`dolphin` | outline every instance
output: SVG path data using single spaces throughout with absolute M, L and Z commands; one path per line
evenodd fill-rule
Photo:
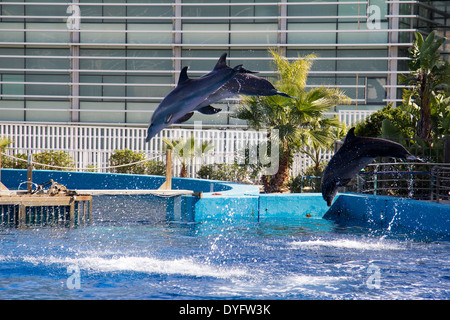
M 194 109 L 194 110 L 204 114 L 214 114 L 221 111 L 221 109 L 212 107 L 211 104 L 221 100 L 239 95 L 256 96 L 269 96 L 278 95 L 290 98 L 296 98 L 278 90 L 267 80 L 249 73 L 238 73 L 231 79 L 208 97 Z M 190 112 L 176 123 L 180 123 L 189 120 L 192 116 L 194 112 Z
M 337 192 L 338 187 L 345 186 L 350 182 L 353 177 L 359 173 L 361 169 L 378 157 L 390 157 L 422 161 L 419 158 L 412 155 L 401 145 L 386 139 L 378 138 L 361 137 L 355 136 L 354 132 L 355 128 L 353 127 L 348 132 L 343 145 L 334 155 L 329 162 L 323 174 L 321 187 L 322 195 L 328 206 L 331 206 L 333 200 Z
M 213 70 L 197 79 L 189 79 L 187 72 L 188 67 L 184 67 L 181 72 L 177 86 L 165 97 L 156 109 L 151 119 L 147 132 L 146 143 L 158 133 L 166 127 L 178 121 L 194 110 L 201 103 L 209 96 L 226 83 L 237 74 L 247 72 L 241 65 L 232 68 L 226 65 L 226 52 L 219 59 Z

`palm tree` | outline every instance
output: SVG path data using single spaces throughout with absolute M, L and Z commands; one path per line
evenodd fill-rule
M 435 33 L 433 30 L 424 41 L 422 34 L 415 32 L 415 40 L 412 47 L 408 49 L 411 59 L 408 63 L 410 74 L 398 76 L 400 84 L 404 84 L 412 86 L 412 90 L 405 90 L 404 99 L 407 105 L 411 107 L 417 107 L 420 113 L 416 132 L 419 137 L 423 139 L 429 138 L 432 128 L 432 106 L 439 103 L 439 94 L 448 89 L 448 85 L 450 81 L 450 64 L 442 59 L 438 51 L 439 48 L 445 40 L 445 38 L 435 40 Z
M 200 145 L 197 146 L 197 142 L 195 140 L 192 136 L 186 140 L 182 139 L 172 140 L 166 139 L 168 138 L 163 138 L 163 141 L 167 144 L 168 148 L 172 150 L 175 156 L 180 160 L 181 164 L 180 177 L 187 177 L 187 170 L 186 168 L 189 161 L 192 162 L 194 158 L 203 156 L 209 152 L 214 149 L 214 145 L 211 144 L 211 142 L 205 141 Z
M 298 98 L 290 99 L 282 96 L 254 97 L 243 97 L 235 113 L 236 117 L 247 121 L 250 126 L 256 129 L 266 128 L 278 130 L 280 143 L 279 168 L 277 173 L 272 176 L 263 176 L 262 179 L 266 192 L 279 192 L 284 191 L 285 186 L 289 179 L 289 172 L 294 152 L 298 152 L 307 145 L 312 145 L 324 147 L 330 144 L 333 138 L 329 131 L 330 127 L 339 127 L 339 121 L 335 118 L 327 118 L 323 113 L 339 104 L 349 103 L 350 99 L 340 90 L 321 86 L 307 91 L 306 86 L 307 76 L 312 66 L 315 55 L 309 55 L 304 58 L 299 58 L 291 62 L 286 58 L 274 51 L 270 51 L 274 59 L 275 66 L 278 72 L 279 76 L 276 86 L 279 90 Z

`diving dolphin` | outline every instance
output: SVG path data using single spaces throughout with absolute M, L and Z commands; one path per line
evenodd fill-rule
M 353 127 L 348 132 L 343 145 L 334 155 L 329 162 L 324 172 L 322 179 L 322 195 L 328 206 L 331 206 L 332 201 L 337 193 L 338 187 L 345 186 L 351 181 L 352 177 L 359 173 L 361 169 L 378 157 L 390 157 L 421 161 L 420 159 L 412 155 L 400 144 L 381 138 L 357 137 L 354 133 L 355 128 Z
M 147 142 L 158 133 L 166 127 L 178 121 L 187 114 L 193 111 L 202 102 L 213 93 L 237 74 L 247 72 L 241 65 L 231 68 L 226 65 L 226 52 L 219 59 L 213 70 L 197 79 L 189 79 L 187 72 L 187 66 L 182 69 L 177 86 L 165 97 L 156 109 L 152 117 L 148 128 L 146 142 Z
M 238 73 L 231 79 L 208 97 L 194 109 L 194 110 L 204 114 L 214 114 L 221 111 L 221 109 L 214 108 L 210 105 L 220 100 L 240 95 L 255 96 L 268 96 L 279 95 L 290 98 L 294 98 L 283 92 L 278 91 L 268 80 L 249 73 Z M 182 118 L 177 122 L 180 123 L 189 120 L 193 114 L 192 112 L 185 115 L 186 116 Z

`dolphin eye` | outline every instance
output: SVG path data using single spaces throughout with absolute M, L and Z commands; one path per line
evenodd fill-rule
M 166 117 L 165 122 L 165 123 L 169 123 L 172 118 L 173 114 L 170 114 Z

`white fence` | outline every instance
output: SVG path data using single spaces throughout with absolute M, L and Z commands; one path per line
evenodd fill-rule
M 67 152 L 74 160 L 78 169 L 90 167 L 103 168 L 109 166 L 109 157 L 115 150 L 126 149 L 144 153 L 149 158 L 165 161 L 163 150 L 164 146 L 163 137 L 171 139 L 187 138 L 193 135 L 196 141 L 200 144 L 205 141 L 211 142 L 215 147 L 208 155 L 194 161 L 188 168 L 188 174 L 193 178 L 202 164 L 225 163 L 233 163 L 237 156 L 245 147 L 258 145 L 267 140 L 267 132 L 250 130 L 219 130 L 195 128 L 191 129 L 165 129 L 148 143 L 145 142 L 146 128 L 126 127 L 113 127 L 78 125 L 54 125 L 34 123 L 24 123 L 18 124 L 14 123 L 0 122 L 0 137 L 7 137 L 14 141 L 6 151 L 11 155 L 22 153 L 29 154 L 50 150 Z M 349 125 L 363 119 L 374 111 L 340 111 L 338 115 L 339 119 Z M 297 154 L 291 173 L 296 176 L 313 163 L 306 155 Z M 178 160 L 174 158 L 174 176 L 178 175 L 181 165 Z M 332 152 L 324 153 L 325 160 L 332 156 Z

